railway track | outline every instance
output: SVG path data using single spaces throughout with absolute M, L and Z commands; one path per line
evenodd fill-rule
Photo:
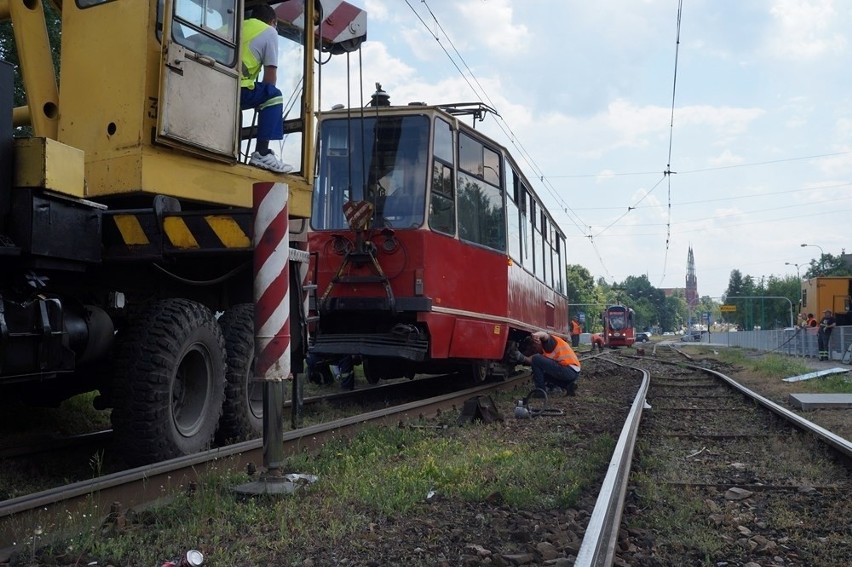
M 743 388 L 716 371 L 695 367 L 686 356 L 665 350 L 650 356 L 627 358 L 609 352 L 594 361 L 586 359 L 580 393 L 589 397 L 580 405 L 568 398 L 568 412 L 593 410 L 588 422 L 614 409 L 606 394 L 615 382 L 633 382 L 635 394 L 629 394 L 622 424 L 613 434 L 619 436 L 609 465 L 601 472 L 602 484 L 590 493 L 599 495 L 576 515 L 583 541 L 562 551 L 569 557 L 576 557 L 576 565 L 743 565 L 755 558 L 763 565 L 839 565 L 849 562 L 852 533 L 849 504 L 844 503 L 852 482 L 844 461 L 852 452 L 849 443 Z M 164 491 L 186 489 L 210 468 L 241 470 L 261 462 L 261 447 L 258 441 L 104 478 L 0 505 L 0 548 L 30 536 L 34 524 L 45 523 L 51 510 L 92 509 L 94 498 L 102 519 L 117 501 L 122 505 L 113 515 L 163 496 Z M 285 433 L 286 451 L 312 447 L 336 436 L 350 435 L 366 423 L 399 423 L 455 409 L 472 396 L 506 388 L 523 388 L 530 378 L 522 374 L 511 380 Z M 779 517 L 790 518 L 791 526 L 779 526 Z
M 735 382 L 720 372 L 681 362 L 662 361 L 653 357 L 631 358 L 618 357 L 622 363 L 641 368 L 651 376 L 640 424 L 631 430 L 636 446 L 628 482 L 626 472 L 619 476 L 621 492 L 626 495 L 624 502 L 612 504 L 600 524 L 606 527 L 613 556 L 623 565 L 741 565 L 832 566 L 852 563 L 852 504 L 847 497 L 852 487 L 852 474 L 849 467 L 852 450 L 850 443 Z M 612 467 L 624 471 L 629 467 L 626 458 Z M 681 352 L 675 358 L 688 360 Z
M 67 518 L 75 518 L 73 528 L 80 529 L 79 519 L 88 517 L 93 526 L 129 508 L 144 506 L 161 499 L 176 490 L 184 490 L 190 487 L 209 471 L 260 469 L 263 462 L 263 439 L 257 439 L 214 449 L 201 453 L 147 466 L 118 471 L 91 479 L 76 482 L 0 502 L 0 562 L 6 560 L 22 542 L 32 538 L 34 532 L 43 532 L 43 526 L 67 526 Z M 408 403 L 398 403 L 401 398 L 423 396 L 424 390 L 439 391 L 452 389 L 452 380 L 447 377 L 402 382 L 308 398 L 304 402 L 309 406 L 332 402 L 351 404 L 371 395 L 373 405 L 388 406 L 355 415 L 284 432 L 284 454 L 314 448 L 335 437 L 353 435 L 364 425 L 382 423 L 394 424 L 433 417 L 443 411 L 456 410 L 470 397 L 517 387 L 521 383 L 529 381 L 529 373 L 520 373 L 504 381 L 458 390 L 457 381 L 454 391 Z
M 16 432 L 12 441 L 0 444 L 0 459 L 6 471 L 33 470 L 29 483 L 4 497 L 11 498 L 26 492 L 58 487 L 76 480 L 87 480 L 96 475 L 116 473 L 128 468 L 127 464 L 113 457 L 114 440 L 111 428 L 78 435 L 60 436 L 47 436 L 43 434 L 29 434 L 25 431 Z M 288 400 L 284 404 L 287 413 L 295 416 L 289 423 L 294 428 L 395 405 L 454 391 L 460 388 L 458 375 L 428 375 L 414 380 L 401 380 L 361 386 L 351 391 L 324 389 L 304 398 L 298 412 L 292 413 L 292 402 Z M 97 460 L 96 468 L 89 465 L 91 459 Z

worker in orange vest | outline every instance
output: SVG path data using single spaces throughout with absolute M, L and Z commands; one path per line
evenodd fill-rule
M 581 367 L 580 362 L 575 352 L 569 344 L 562 338 L 539 330 L 523 340 L 515 360 L 519 364 L 526 364 L 532 367 L 533 380 L 536 388 L 546 391 L 548 386 L 555 386 L 564 390 L 567 396 L 575 396 L 577 387 L 576 382 L 579 377 Z
M 571 321 L 571 346 L 576 349 L 579 345 L 580 340 L 580 336 L 582 332 L 582 327 L 579 322 L 578 316 L 574 316 Z

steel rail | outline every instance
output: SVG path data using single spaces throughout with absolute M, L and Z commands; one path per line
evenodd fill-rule
M 643 409 L 651 407 L 646 405 L 645 399 L 650 383 L 650 373 L 646 370 L 607 359 L 601 359 L 618 365 L 643 371 L 643 381 L 629 413 L 610 462 L 609 467 L 578 554 L 574 567 L 608 567 L 613 564 L 615 549 L 635 443 Z M 808 433 L 852 459 L 852 443 L 749 389 L 723 373 L 698 365 L 654 359 L 654 362 L 688 368 L 713 375 L 744 395 L 793 425 Z M 686 355 L 677 349 L 672 349 L 681 354 Z
M 139 467 L 0 502 L 0 562 L 6 560 L 11 553 L 26 547 L 35 535 L 52 533 L 57 537 L 68 535 L 72 529 L 79 532 L 104 522 L 119 503 L 121 509 L 140 508 L 163 500 L 178 490 L 187 490 L 207 473 L 243 470 L 251 463 L 256 465 L 262 462 L 263 439 L 256 439 L 150 465 Z M 472 396 L 514 388 L 518 383 L 529 379 L 529 372 L 523 372 L 501 382 L 489 383 L 460 391 L 285 432 L 283 436 L 285 455 L 291 455 L 303 450 L 317 447 L 328 441 L 353 435 L 367 425 L 397 423 L 434 416 L 445 410 L 452 409 Z
M 624 424 L 611 459 L 575 562 L 575 567 L 608 566 L 613 564 L 615 547 L 631 466 L 633 453 L 643 410 L 646 406 L 646 396 L 650 383 L 650 374 L 647 370 L 627 365 L 605 358 L 598 359 L 627 368 L 635 369 L 643 374 L 643 379 Z
M 686 367 L 712 374 L 716 376 L 751 399 L 804 431 L 813 435 L 819 440 L 827 444 L 843 454 L 848 458 L 852 458 L 852 442 L 845 439 L 808 420 L 749 389 L 727 376 L 715 370 L 694 365 L 687 364 Z

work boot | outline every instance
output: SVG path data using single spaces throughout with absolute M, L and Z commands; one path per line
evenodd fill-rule
M 572 397 L 576 396 L 576 392 L 577 388 L 576 382 L 571 382 L 571 383 L 567 385 L 566 392 L 566 396 L 570 396 Z
M 282 161 L 278 158 L 275 155 L 271 150 L 267 150 L 267 153 L 261 153 L 257 151 L 253 152 L 249 161 L 249 165 L 265 169 L 279 173 L 288 173 L 293 171 L 293 166 Z
M 354 372 L 348 372 L 340 375 L 341 389 L 344 390 L 350 391 L 354 390 L 355 385 L 355 381 Z

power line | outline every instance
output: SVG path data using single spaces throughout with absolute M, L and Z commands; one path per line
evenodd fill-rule
M 676 173 L 679 175 L 686 175 L 740 168 L 755 167 L 815 159 L 844 156 L 852 153 L 852 152 L 837 152 L 831 153 L 785 158 L 774 160 L 719 166 L 689 170 L 681 170 Z M 564 175 L 551 175 L 547 177 L 551 179 L 592 178 L 630 176 L 653 175 L 659 174 L 659 171 L 630 172 L 608 172 L 604 173 Z
M 671 114 L 669 139 L 668 156 L 665 174 L 668 180 L 668 187 L 667 226 L 665 246 L 665 252 L 663 262 L 662 276 L 660 282 L 661 286 L 666 276 L 667 261 L 671 237 L 671 177 L 673 173 L 671 170 L 671 161 L 673 141 L 673 129 L 676 95 L 677 75 L 682 15 L 682 0 L 678 1 L 676 41 L 672 93 Z
M 510 126 L 498 112 L 496 116 L 497 120 L 496 124 L 510 142 L 518 151 L 520 156 L 541 181 L 543 186 L 558 203 L 579 232 L 583 233 L 585 224 L 569 205 L 558 194 L 553 186 L 545 180 L 545 176 L 536 162 L 520 141 Z M 430 34 L 440 44 L 442 49 L 477 97 L 484 98 L 493 108 L 497 106 L 492 100 L 473 72 L 464 60 L 464 58 L 457 49 L 436 15 L 425 0 L 421 0 L 440 31 L 447 40 L 475 83 L 478 89 L 470 81 L 441 42 L 439 37 L 429 28 L 425 21 L 417 12 L 408 0 L 405 2 Z

